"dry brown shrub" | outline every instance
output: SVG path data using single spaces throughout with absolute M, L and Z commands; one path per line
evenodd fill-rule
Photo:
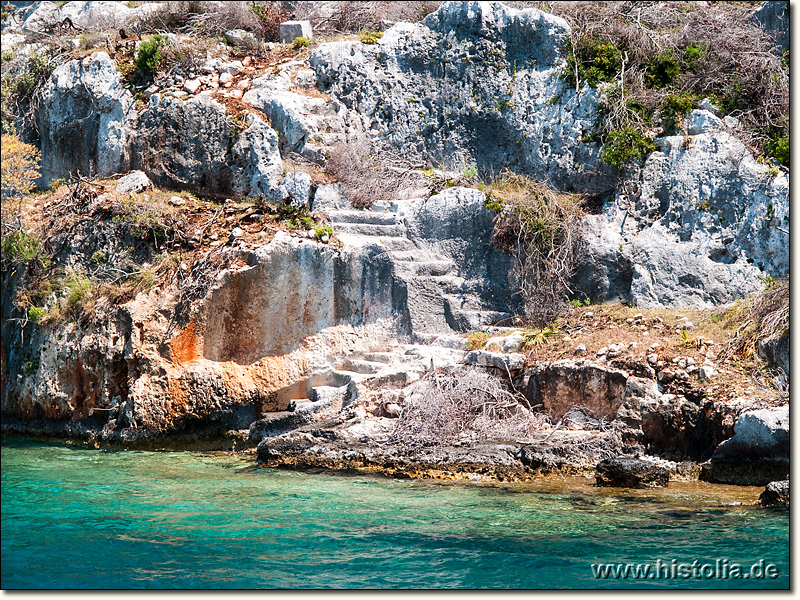
M 572 41 L 593 37 L 611 43 L 624 51 L 624 69 L 617 78 L 624 86 L 624 92 L 608 99 L 605 107 L 609 114 L 602 126 L 607 131 L 631 125 L 644 127 L 641 116 L 627 106 L 625 101 L 633 99 L 651 113 L 662 104 L 667 95 L 688 92 L 700 98 L 706 96 L 717 101 L 724 113 L 738 117 L 744 129 L 738 133 L 756 152 L 775 131 L 788 136 L 789 92 L 788 66 L 783 64 L 781 57 L 772 52 L 775 44 L 770 35 L 749 18 L 759 2 L 722 2 L 708 3 L 686 2 L 513 2 L 509 3 L 519 8 L 534 7 L 565 18 L 572 27 Z M 667 51 L 679 52 L 692 42 L 704 45 L 707 49 L 692 68 L 682 70 L 671 84 L 661 89 L 648 89 L 645 85 L 645 72 L 648 61 L 657 54 Z
M 386 154 L 379 154 L 368 141 L 353 141 L 335 145 L 331 150 L 331 155 L 326 164 L 326 171 L 335 178 L 342 186 L 344 194 L 354 207 L 361 209 L 369 208 L 375 200 L 392 200 L 400 186 L 411 174 L 411 170 L 400 161 L 395 161 Z
M 745 300 L 739 302 L 723 316 L 728 325 L 737 327 L 733 336 L 722 349 L 719 355 L 720 360 L 738 357 L 750 358 L 756 356 L 759 344 L 766 339 L 788 336 L 790 324 L 790 310 L 789 279 L 787 277 L 775 281 L 762 291 Z
M 567 308 L 566 300 L 571 291 L 569 282 L 576 269 L 581 238 L 581 218 L 584 214 L 581 196 L 556 192 L 545 185 L 516 174 L 505 172 L 488 189 L 489 198 L 502 202 L 502 209 L 496 218 L 492 241 L 502 250 L 515 258 L 515 266 L 512 274 L 522 296 L 526 316 L 537 326 L 544 327 L 562 315 Z
M 546 425 L 548 419 L 539 413 L 533 413 L 525 407 L 529 404 L 520 394 L 510 393 L 499 379 L 482 370 L 466 367 L 455 367 L 446 373 L 431 372 L 410 387 L 410 393 L 406 398 L 390 440 L 410 446 L 428 446 L 447 445 L 460 441 L 509 440 L 523 440 Z
M 293 14 L 294 18 L 310 20 L 315 32 L 324 33 L 355 33 L 367 30 L 383 30 L 387 25 L 397 22 L 417 22 L 438 8 L 441 1 L 390 2 L 374 1 L 370 2 L 347 1 L 333 3 L 297 2 Z

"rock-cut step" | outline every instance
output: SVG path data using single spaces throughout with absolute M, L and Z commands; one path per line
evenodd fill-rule
M 349 245 L 358 246 L 374 245 L 379 246 L 388 251 L 407 251 L 412 250 L 416 247 L 414 243 L 406 237 L 389 237 L 360 235 L 355 233 L 343 232 L 335 229 L 338 238 L 344 243 Z
M 397 214 L 389 212 L 379 212 L 354 210 L 350 211 L 342 210 L 328 211 L 328 217 L 333 224 L 356 224 L 393 225 L 397 224 Z
M 349 234 L 381 238 L 392 237 L 405 237 L 405 229 L 403 225 L 397 224 L 350 223 L 332 222 L 332 227 L 337 234 Z

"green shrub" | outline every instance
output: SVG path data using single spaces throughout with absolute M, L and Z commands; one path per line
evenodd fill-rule
M 99 250 L 94 253 L 90 259 L 90 265 L 93 266 L 104 264 L 108 261 L 108 256 L 103 250 Z
M 40 240 L 22 231 L 17 231 L 3 237 L 0 252 L 4 266 L 9 265 L 15 266 L 35 261 L 41 266 L 47 268 L 50 264 L 50 260 L 44 252 Z
M 655 150 L 655 146 L 652 140 L 646 137 L 637 129 L 633 127 L 628 127 L 621 130 L 610 132 L 601 151 L 601 159 L 607 164 L 614 166 L 619 172 L 631 161 L 638 159 Z
M 521 296 L 527 317 L 540 326 L 549 325 L 566 309 L 566 300 L 570 292 L 568 283 L 577 265 L 581 235 L 580 222 L 585 212 L 582 206 L 583 196 L 559 193 L 544 184 L 506 171 L 491 184 L 491 190 L 502 202 L 502 209 L 495 219 L 492 241 L 503 251 L 514 257 L 515 265 L 512 274 Z
M 163 57 L 162 56 L 160 50 L 167 42 L 167 38 L 157 33 L 148 40 L 142 42 L 137 53 L 135 60 L 136 67 L 144 73 L 149 73 L 157 68 Z
M 360 36 L 360 41 L 365 44 L 369 44 L 372 45 L 377 44 L 379 39 L 383 36 L 383 32 L 377 31 L 368 30 L 361 33 Z
M 47 314 L 47 309 L 43 307 L 30 306 L 27 314 L 30 321 L 36 324 L 40 323 L 46 318 Z
M 293 41 L 293 45 L 294 49 L 299 50 L 303 48 L 306 48 L 310 46 L 310 42 L 307 37 L 302 36 L 298 36 Z
M 686 70 L 693 72 L 697 71 L 701 60 L 706 54 L 708 50 L 708 45 L 698 42 L 693 42 L 684 47 L 683 59 L 683 63 Z
M 95 287 L 94 283 L 84 274 L 76 271 L 71 271 L 62 281 L 62 288 L 64 292 L 68 311 L 75 312 L 79 309 L 82 309 L 84 304 L 90 297 Z
M 314 233 L 315 239 L 320 240 L 326 235 L 327 235 L 329 239 L 333 237 L 333 231 L 332 227 L 325 225 L 327 226 L 320 226 L 316 227 Z
M 664 100 L 659 109 L 662 119 L 668 127 L 675 128 L 679 125 L 683 117 L 697 105 L 697 98 L 691 94 L 686 92 L 678 94 L 669 94 Z
M 622 67 L 622 50 L 613 44 L 596 37 L 585 37 L 572 41 L 568 41 L 566 48 L 567 52 L 566 63 L 563 73 L 563 78 L 573 86 L 576 86 L 576 64 L 579 79 L 593 87 L 602 82 L 614 82 Z
M 771 138 L 765 142 L 763 149 L 765 153 L 775 158 L 785 167 L 789 167 L 790 150 L 789 139 L 789 134 L 782 135 L 776 131 Z
M 677 77 L 680 71 L 680 61 L 673 50 L 668 49 L 650 57 L 645 65 L 644 80 L 645 87 L 651 89 L 661 89 L 670 85 Z

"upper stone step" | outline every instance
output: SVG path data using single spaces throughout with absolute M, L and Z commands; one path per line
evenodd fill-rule
M 333 228 L 336 233 L 342 233 L 383 238 L 390 237 L 405 237 L 405 227 L 398 224 L 383 224 L 361 223 L 349 223 L 333 222 Z
M 419 276 L 443 276 L 447 275 L 453 271 L 455 264 L 451 261 L 405 261 L 395 260 L 395 264 L 401 269 Z
M 392 225 L 397 224 L 397 214 L 389 212 L 361 211 L 357 210 L 336 210 L 327 212 L 329 218 L 333 224 L 346 223 L 355 223 L 385 225 Z
M 375 245 L 391 252 L 396 251 L 409 251 L 416 248 L 415 244 L 406 237 L 389 237 L 364 235 L 348 232 L 344 232 L 337 230 L 336 232 L 337 236 L 342 243 L 347 245 L 364 247 L 362 246 Z
M 499 321 L 511 317 L 510 313 L 504 312 L 486 310 L 484 311 L 460 310 L 456 309 L 451 311 L 449 325 L 456 331 L 467 332 L 481 329 Z
M 364 374 L 374 374 L 386 367 L 387 362 L 372 362 L 368 360 L 362 360 L 349 358 L 342 361 L 342 368 L 354 372 Z

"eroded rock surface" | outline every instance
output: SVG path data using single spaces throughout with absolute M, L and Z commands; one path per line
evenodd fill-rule
M 734 436 L 719 445 L 711 458 L 709 480 L 723 483 L 733 483 L 753 485 L 765 485 L 770 482 L 784 479 L 789 473 L 789 406 L 782 406 L 774 408 L 745 412 L 739 416 L 734 427 Z
M 669 480 L 669 470 L 645 461 L 627 457 L 616 457 L 599 462 L 596 467 L 596 480 L 598 485 L 604 486 L 639 488 L 667 487 Z

